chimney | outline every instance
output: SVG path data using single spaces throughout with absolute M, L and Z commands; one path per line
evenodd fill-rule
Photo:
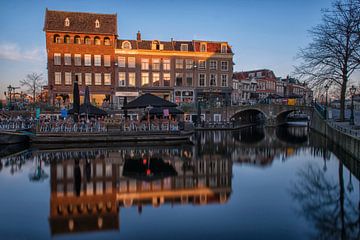
M 140 41 L 141 41 L 141 34 L 139 30 L 137 33 L 137 40 Z

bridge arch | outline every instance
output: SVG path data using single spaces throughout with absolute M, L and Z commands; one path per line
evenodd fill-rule
M 268 117 L 266 113 L 259 108 L 247 108 L 236 112 L 232 115 L 231 119 L 236 122 L 242 124 L 250 123 L 254 123 L 262 121 L 265 121 Z
M 280 125 L 286 123 L 287 118 L 289 114 L 295 112 L 300 111 L 297 109 L 286 109 L 288 110 L 284 110 L 278 113 L 277 113 L 276 117 L 276 121 L 277 125 Z M 310 114 L 306 111 L 301 110 L 301 112 L 307 115 L 308 116 L 310 116 Z

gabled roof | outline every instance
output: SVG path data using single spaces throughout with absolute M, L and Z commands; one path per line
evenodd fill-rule
M 234 74 L 234 78 L 238 80 L 242 80 L 249 79 L 252 73 L 253 74 L 255 75 L 253 77 L 260 80 L 263 79 L 277 80 L 277 79 L 273 71 L 272 70 L 264 69 L 258 69 L 260 70 L 255 70 L 239 72 L 235 72 Z M 261 76 L 258 76 L 257 73 L 261 73 Z
M 117 35 L 117 14 L 102 14 L 94 13 L 76 12 L 58 11 L 50 10 L 46 9 L 44 27 L 44 31 L 67 32 L 89 33 L 98 34 L 106 34 Z M 65 19 L 69 18 L 69 26 L 65 26 Z M 95 22 L 97 19 L 99 22 L 99 27 L 96 29 Z

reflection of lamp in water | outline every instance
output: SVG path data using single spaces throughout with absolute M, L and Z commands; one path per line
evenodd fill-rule
M 349 182 L 347 188 L 350 193 L 354 190 L 354 188 L 352 182 L 352 175 L 349 169 Z

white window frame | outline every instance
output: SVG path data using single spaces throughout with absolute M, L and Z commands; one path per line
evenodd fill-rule
M 118 56 L 118 67 L 124 67 L 122 68 L 126 67 L 126 57 L 122 56 Z
M 111 67 L 111 56 L 109 55 L 104 55 L 104 66 L 107 67 Z
M 81 54 L 74 54 L 74 65 L 77 66 L 81 66 Z
M 193 69 L 194 64 L 194 60 L 192 59 L 186 59 L 185 62 L 185 68 L 188 70 Z
M 171 84 L 171 74 L 169 73 L 163 73 L 163 86 L 170 86 Z M 165 84 L 166 81 L 169 81 L 168 85 Z
M 92 85 L 92 73 L 85 73 L 85 85 L 90 86 Z
M 210 60 L 209 65 L 210 70 L 217 70 L 217 62 L 218 64 L 217 60 Z
M 126 73 L 124 72 L 119 72 L 118 75 L 118 86 L 121 87 L 125 87 L 126 85 Z
M 207 52 L 207 44 L 205 43 L 201 43 L 200 46 L 200 52 Z
M 84 57 L 84 66 L 91 66 L 91 54 L 85 54 Z
M 104 73 L 104 83 L 102 83 L 106 86 L 112 85 L 111 84 L 111 73 Z
M 61 85 L 62 84 L 61 77 L 61 72 L 55 72 L 54 75 L 54 81 L 55 85 Z
M 54 65 L 61 65 L 61 53 L 54 53 Z
M 78 85 L 82 85 L 82 73 L 75 73 L 74 75 L 75 79 L 74 80 L 76 79 L 76 76 L 78 76 Z
M 229 62 L 227 61 L 221 61 L 221 70 L 224 71 L 228 71 L 229 69 Z M 225 67 L 226 65 L 226 69 Z M 227 64 L 224 64 L 225 63 Z
M 209 85 L 210 87 L 214 87 L 217 86 L 217 74 L 215 74 L 211 73 L 209 79 Z M 215 84 L 215 85 L 212 84 L 212 80 L 214 80 Z
M 206 85 L 206 74 L 204 73 L 199 73 L 199 82 L 198 83 L 199 87 L 205 87 Z M 201 84 L 201 78 L 202 80 L 201 76 L 203 76 L 203 84 Z
M 149 70 L 149 59 L 146 58 L 142 58 L 141 61 L 141 70 Z
M 136 66 L 136 58 L 134 57 L 128 57 L 128 68 L 135 68 Z
M 227 53 L 228 49 L 226 44 L 222 44 L 221 47 L 221 53 L 223 53 L 223 54 Z
M 183 69 L 184 67 L 184 59 L 176 59 L 175 65 L 175 69 Z
M 65 72 L 65 85 L 72 85 L 72 76 L 71 72 Z
M 188 51 L 188 44 L 181 44 L 180 49 L 182 51 Z
M 166 71 L 170 71 L 171 69 L 171 63 L 170 59 L 163 59 L 163 70 Z
M 71 65 L 71 54 L 69 53 L 65 53 L 64 56 L 64 65 L 69 66 Z
M 160 86 L 160 73 L 159 72 L 156 72 L 152 73 L 152 85 L 155 86 L 154 84 L 156 79 L 158 81 L 158 85 L 156 86 Z
M 149 85 L 149 72 L 142 72 L 141 75 L 141 86 L 144 86 Z
M 130 86 L 135 87 L 136 85 L 136 73 L 134 72 L 129 72 L 128 75 L 128 86 Z
M 94 55 L 94 66 L 101 66 L 101 55 Z
M 221 86 L 224 87 L 228 87 L 228 75 L 226 74 L 221 74 Z M 225 85 L 224 83 L 225 81 Z
M 152 70 L 155 71 L 159 71 L 160 69 L 160 59 L 156 58 L 152 59 Z
M 95 73 L 94 76 L 94 85 L 98 85 L 96 86 L 102 85 L 102 74 L 100 73 Z

